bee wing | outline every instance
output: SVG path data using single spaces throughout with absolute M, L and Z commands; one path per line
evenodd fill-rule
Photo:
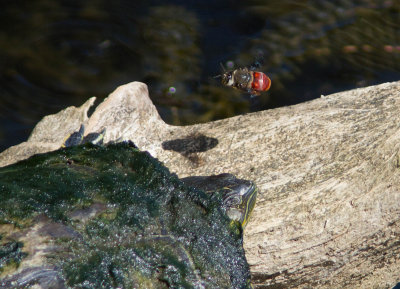
M 258 51 L 254 61 L 250 66 L 250 70 L 255 70 L 263 66 L 264 64 L 264 53 L 262 51 Z

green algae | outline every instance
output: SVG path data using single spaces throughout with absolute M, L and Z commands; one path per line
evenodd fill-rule
M 220 208 L 221 196 L 217 193 L 210 195 L 185 185 L 156 159 L 129 144 L 120 144 L 101 147 L 88 144 L 39 155 L 0 170 L 0 223 L 26 227 L 32 224 L 37 216 L 44 215 L 54 222 L 63 224 L 74 230 L 76 237 L 55 236 L 57 244 L 64 248 L 47 257 L 59 270 L 67 288 L 250 288 L 248 267 L 242 246 L 242 237 L 240 224 L 233 225 Z M 71 217 L 80 210 L 84 212 L 100 202 L 104 207 L 88 219 Z
M 27 255 L 26 253 L 22 252 L 23 244 L 22 242 L 10 241 L 11 242 L 4 243 L 0 243 L 0 274 L 2 274 L 6 269 L 10 270 L 13 268 L 18 268 L 19 265 L 22 259 L 26 257 Z M 1 242 L 1 237 L 0 240 Z

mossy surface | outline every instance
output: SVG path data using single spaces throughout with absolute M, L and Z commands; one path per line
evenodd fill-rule
M 26 257 L 27 254 L 23 252 L 22 251 L 23 244 L 20 242 L 12 241 L 5 243 L 1 243 L 1 235 L 0 237 L 0 274 L 7 269 L 12 271 L 12 268 L 18 268 L 19 264 L 24 257 Z
M 73 229 L 76 234 L 68 234 L 75 237 L 54 237 L 58 245 L 64 248 L 47 257 L 51 264 L 60 269 L 60 273 L 68 288 L 248 288 L 250 275 L 242 246 L 242 236 L 240 226 L 233 226 L 220 208 L 221 197 L 218 193 L 210 195 L 186 186 L 158 161 L 145 152 L 141 152 L 127 143 L 102 147 L 90 145 L 73 147 L 37 156 L 10 166 L 0 169 L 0 224 L 12 224 L 22 229 L 32 226 L 37 216 L 45 215 L 54 223 L 60 223 Z M 83 212 L 100 203 L 104 208 L 89 218 L 77 218 L 77 212 Z

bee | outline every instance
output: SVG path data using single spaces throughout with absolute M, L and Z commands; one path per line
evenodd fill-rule
M 221 81 L 224 86 L 232 87 L 234 88 L 250 94 L 253 96 L 258 96 L 262 92 L 269 90 L 271 86 L 271 80 L 265 73 L 253 70 L 255 69 L 245 67 L 246 68 L 239 68 L 235 70 L 231 71 L 226 71 L 223 67 L 224 73 L 215 77 L 221 77 Z

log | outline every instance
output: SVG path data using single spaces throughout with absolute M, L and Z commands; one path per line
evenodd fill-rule
M 6 165 L 34 154 L 58 148 L 69 134 L 79 129 L 80 121 L 86 124 L 86 134 L 106 128 L 105 141 L 132 140 L 141 150 L 147 150 L 180 177 L 217 174 L 225 172 L 254 181 L 259 189 L 258 199 L 251 219 L 245 230 L 244 245 L 254 288 L 389 288 L 400 282 L 400 82 L 388 83 L 325 96 L 306 103 L 248 114 L 212 122 L 187 126 L 172 126 L 163 122 L 148 95 L 147 86 L 142 83 L 134 82 L 120 87 L 101 103 L 89 118 L 85 115 L 93 101 L 89 101 L 80 108 L 68 108 L 70 113 L 63 112 L 43 119 L 35 129 L 28 141 L 4 151 L 0 156 L 0 165 Z

